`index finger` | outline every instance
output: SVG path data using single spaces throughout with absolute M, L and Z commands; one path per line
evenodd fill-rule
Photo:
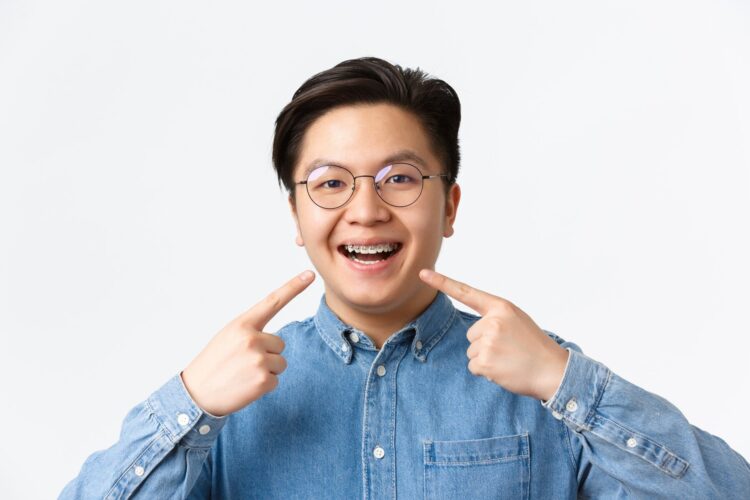
M 459 281 L 450 278 L 435 271 L 424 269 L 419 272 L 419 277 L 429 285 L 441 291 L 478 312 L 483 316 L 489 313 L 492 303 L 498 299 L 497 297 L 472 287 Z
M 308 270 L 295 277 L 279 288 L 267 296 L 247 311 L 242 317 L 243 323 L 247 323 L 258 331 L 262 331 L 268 322 L 285 306 L 295 297 L 305 289 L 313 281 L 315 274 Z

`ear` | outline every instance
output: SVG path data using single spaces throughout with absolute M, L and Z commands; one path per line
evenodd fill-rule
M 444 231 L 444 237 L 448 237 L 452 236 L 454 232 L 453 225 L 455 221 L 458 207 L 461 196 L 460 186 L 455 182 L 450 188 L 446 198 L 445 212 Z
M 302 236 L 297 213 L 295 200 L 293 198 L 290 193 L 288 200 L 291 213 L 295 223 L 296 229 L 296 234 L 295 243 L 299 246 L 304 246 L 304 242 Z

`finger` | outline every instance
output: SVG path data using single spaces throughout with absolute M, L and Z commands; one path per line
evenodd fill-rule
M 282 353 L 285 347 L 285 342 L 277 335 L 269 333 L 259 332 L 259 337 L 266 352 L 274 354 L 278 354 Z
M 266 365 L 269 371 L 274 374 L 277 375 L 281 373 L 285 370 L 287 366 L 287 362 L 281 355 L 275 354 L 269 354 L 266 359 Z
M 306 288 L 313 280 L 315 276 L 313 272 L 308 270 L 293 278 L 281 287 L 267 296 L 261 301 L 246 312 L 243 316 L 243 322 L 246 322 L 258 331 L 262 330 L 271 319 L 296 296 Z
M 492 295 L 474 288 L 466 284 L 452 279 L 437 272 L 427 269 L 422 269 L 419 274 L 420 278 L 429 285 L 443 292 L 475 310 L 482 315 L 486 315 L 489 311 L 492 305 L 498 298 Z
M 479 354 L 479 349 L 478 344 L 474 343 L 472 344 L 471 344 L 467 350 L 467 356 L 469 359 L 473 359 L 475 357 Z
M 482 331 L 478 328 L 477 328 L 472 327 L 467 330 L 467 340 L 472 343 L 479 339 L 482 335 Z M 474 324 L 476 325 L 480 322 L 478 322 Z
M 473 358 L 468 362 L 467 367 L 468 371 L 474 375 L 481 375 L 483 374 L 479 365 L 479 361 L 475 358 Z

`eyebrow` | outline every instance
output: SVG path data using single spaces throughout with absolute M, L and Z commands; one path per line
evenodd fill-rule
M 400 161 L 412 161 L 424 167 L 428 166 L 427 162 L 422 157 L 412 150 L 407 149 L 403 149 L 389 155 L 380 162 L 384 165 Z M 317 168 L 324 165 L 333 166 L 339 166 L 346 167 L 346 166 L 334 160 L 322 158 L 318 158 L 308 164 L 303 173 L 303 178 L 307 178 L 312 171 Z

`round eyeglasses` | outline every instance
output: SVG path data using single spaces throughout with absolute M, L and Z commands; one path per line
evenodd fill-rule
M 416 202 L 420 196 L 423 189 L 423 183 L 424 179 L 443 178 L 448 178 L 448 174 L 424 175 L 416 166 L 406 163 L 394 163 L 384 167 L 375 175 L 365 175 L 355 176 L 347 169 L 340 166 L 326 165 L 318 167 L 312 170 L 305 181 L 295 182 L 296 185 L 304 184 L 310 198 L 317 206 L 327 209 L 334 209 L 345 205 L 354 195 L 356 178 L 369 177 L 373 179 L 377 193 L 384 202 L 395 207 L 406 207 Z

